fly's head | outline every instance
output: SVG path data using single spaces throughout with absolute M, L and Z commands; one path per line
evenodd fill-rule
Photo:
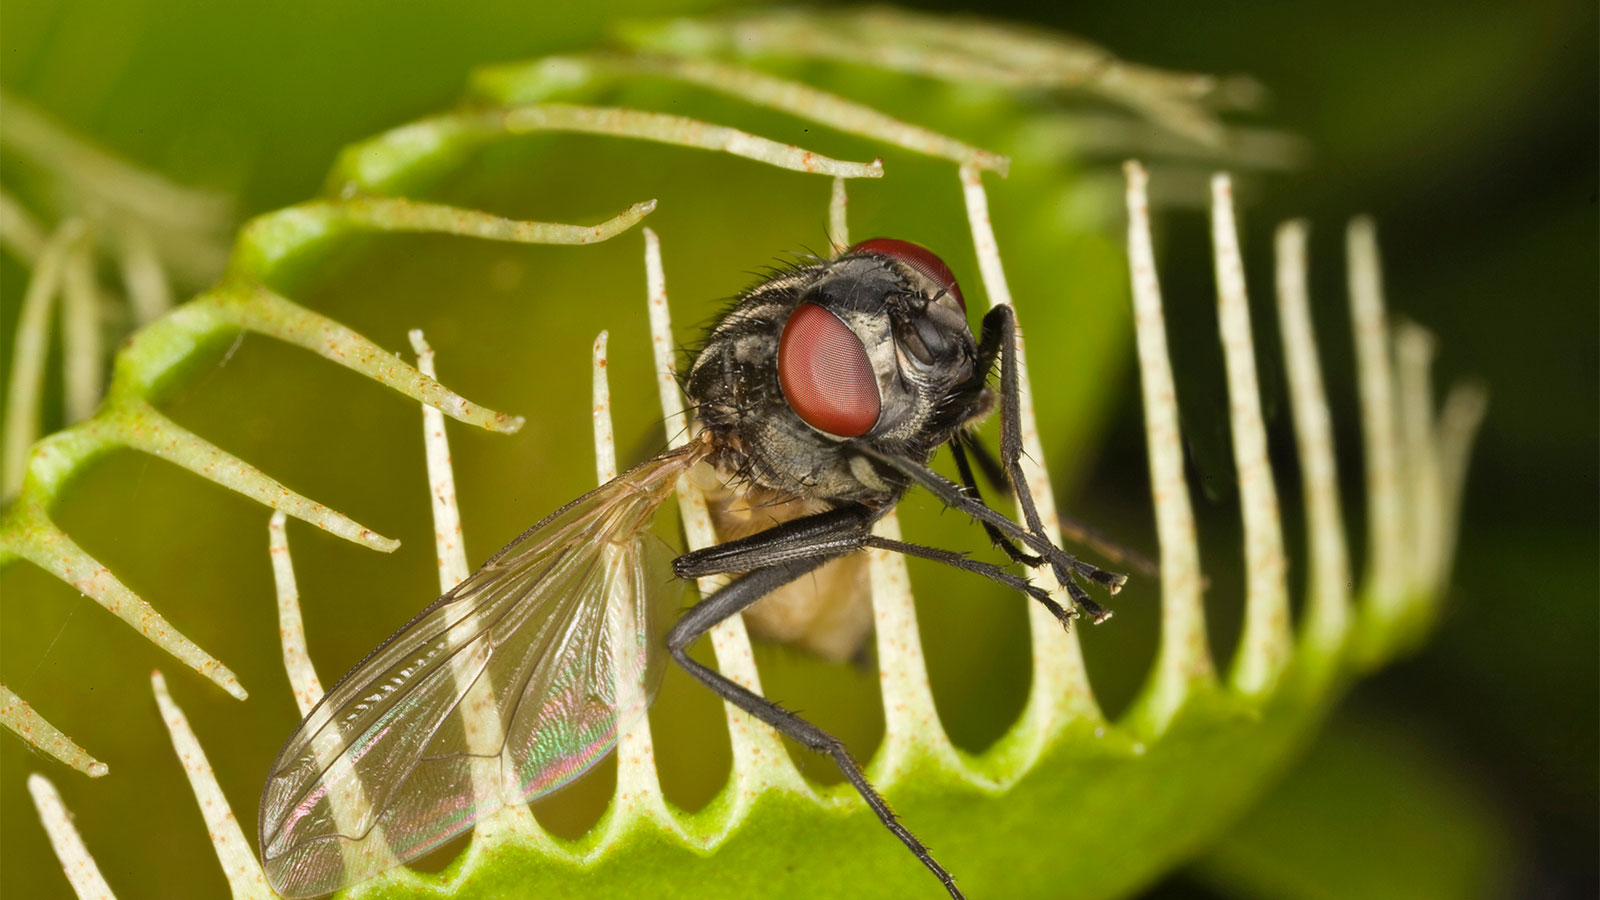
M 880 470 L 861 448 L 925 462 L 937 447 L 990 405 L 984 368 L 967 322 L 961 290 L 949 268 L 933 253 L 908 241 L 880 238 L 859 243 L 834 258 L 778 274 L 747 291 L 710 331 L 691 365 L 684 387 L 715 444 L 714 463 L 723 474 L 786 497 L 882 507 L 896 500 L 907 485 L 901 475 Z
M 809 427 L 832 441 L 868 441 L 881 450 L 924 459 L 982 406 L 986 373 L 978 370 L 977 348 L 967 321 L 963 295 L 949 267 L 929 250 L 904 240 L 877 238 L 859 243 L 822 267 L 784 323 L 776 359 L 779 381 L 787 406 Z

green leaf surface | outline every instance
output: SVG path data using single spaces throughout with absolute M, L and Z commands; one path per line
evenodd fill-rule
M 1200 878 L 1234 896 L 1291 900 L 1351 900 L 1376 897 L 1404 900 L 1506 897 L 1515 849 L 1508 824 L 1478 777 L 1425 737 L 1408 733 L 1400 723 L 1352 713 L 1339 719 L 1275 789 L 1213 845 L 1194 871 Z

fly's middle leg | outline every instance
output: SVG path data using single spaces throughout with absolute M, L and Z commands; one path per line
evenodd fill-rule
M 882 513 L 853 503 L 786 522 L 754 535 L 685 554 L 673 562 L 676 575 L 685 578 L 752 571 L 800 560 L 831 559 L 859 549 L 876 548 L 933 561 L 973 573 L 1031 596 L 1066 625 L 1071 616 L 1044 589 L 999 566 L 970 559 L 962 553 L 873 536 L 870 529 Z

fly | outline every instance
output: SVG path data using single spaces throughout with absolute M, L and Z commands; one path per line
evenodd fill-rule
M 880 237 L 777 274 L 745 292 L 708 332 L 683 381 L 701 430 L 687 445 L 639 465 L 538 522 L 397 632 L 330 689 L 284 746 L 267 780 L 260 808 L 260 852 L 271 886 L 286 898 L 317 897 L 432 850 L 507 803 L 523 803 L 564 786 L 606 755 L 655 694 L 663 652 L 718 695 L 803 745 L 830 757 L 887 828 L 959 899 L 953 878 L 893 814 L 840 742 L 814 725 L 693 660 L 686 649 L 711 627 L 830 563 L 870 547 L 937 561 L 1025 592 L 1067 625 L 1080 611 L 1098 623 L 1111 615 L 1088 597 L 1080 578 L 1116 592 L 1126 579 L 1080 560 L 1048 541 L 1022 476 L 1014 313 L 1008 305 L 989 311 L 975 340 L 956 278 L 939 256 L 911 242 Z M 1013 562 L 1050 567 L 1072 602 L 1068 609 L 1019 574 L 956 552 L 876 537 L 871 528 L 914 484 L 924 487 L 949 507 L 972 515 Z M 723 524 L 734 506 L 774 510 L 771 527 L 671 559 L 648 529 L 679 477 L 706 462 L 724 491 Z M 1024 515 L 1021 524 L 983 504 L 965 451 L 977 447 L 967 429 L 998 405 L 1001 418 L 1000 464 Z M 651 611 L 676 574 L 681 579 L 723 574 L 739 576 L 684 612 L 663 638 L 651 631 Z M 953 483 L 926 466 L 941 444 L 951 447 L 963 484 Z M 828 655 L 853 643 L 806 626 L 800 642 Z M 495 733 L 471 735 L 460 709 L 486 708 Z M 988 380 L 998 366 L 999 396 Z

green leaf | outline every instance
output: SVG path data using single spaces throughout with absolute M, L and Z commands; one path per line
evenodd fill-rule
M 1235 896 L 1297 900 L 1348 900 L 1380 896 L 1406 900 L 1504 897 L 1510 885 L 1514 843 L 1507 823 L 1478 778 L 1436 744 L 1409 732 L 1400 723 L 1354 712 L 1339 717 L 1286 778 L 1213 846 L 1195 868 L 1197 876 Z

